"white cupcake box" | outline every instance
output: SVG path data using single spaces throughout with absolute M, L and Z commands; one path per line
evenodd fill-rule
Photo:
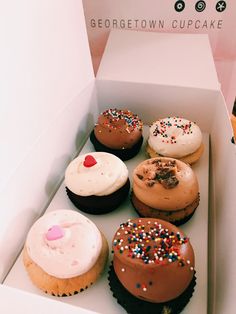
M 106 279 L 107 268 L 101 280 L 81 295 L 60 299 L 56 299 L 43 294 L 31 284 L 23 267 L 20 253 L 27 233 L 32 224 L 44 211 L 62 208 L 74 208 L 65 195 L 63 177 L 66 166 L 79 152 L 86 153 L 93 149 L 87 138 L 99 112 L 110 107 L 127 107 L 139 115 L 147 125 L 157 118 L 172 115 L 182 116 L 197 122 L 203 131 L 206 150 L 203 159 L 196 167 L 202 191 L 201 208 L 184 228 L 194 240 L 199 238 L 197 252 L 199 280 L 195 294 L 183 313 L 234 313 L 234 297 L 236 286 L 234 261 L 236 256 L 236 246 L 234 242 L 234 228 L 236 157 L 235 146 L 231 143 L 232 131 L 227 110 L 217 77 L 207 35 L 173 34 L 163 34 L 129 31 L 112 31 L 109 38 L 96 79 L 93 73 L 83 12 L 82 1 L 71 1 L 65 5 L 53 0 L 21 4 L 12 22 L 12 11 L 9 4 L 4 4 L 6 32 L 11 40 L 3 51 L 2 68 L 6 70 L 3 83 L 1 116 L 12 119 L 4 119 L 1 125 L 4 136 L 1 143 L 0 220 L 0 267 L 1 291 L 0 313 L 31 313 L 32 304 L 36 313 L 48 313 L 48 307 L 60 313 L 76 312 L 85 313 L 91 311 L 99 313 L 125 313 L 112 297 Z M 127 200 L 120 209 L 102 217 L 92 218 L 104 231 L 109 240 L 121 221 L 134 213 Z M 145 156 L 141 154 L 127 164 L 130 170 Z

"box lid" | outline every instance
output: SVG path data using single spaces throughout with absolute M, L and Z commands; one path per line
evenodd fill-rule
M 120 81 L 149 83 L 163 85 L 182 86 L 199 88 L 213 90 L 219 90 L 220 86 L 217 75 L 207 34 L 174 34 L 147 32 L 116 30 L 112 30 L 109 37 L 97 75 L 97 79 Z M 125 65 L 129 64 L 128 69 Z
M 83 314 L 96 314 L 94 312 L 81 308 L 68 304 L 40 296 L 6 286 L 0 285 L 1 301 L 0 310 L 1 308 L 1 313 L 7 314 L 11 314 L 15 313 L 22 314 L 32 313 L 36 314 L 51 313 L 63 314 L 67 313 L 74 314 L 78 313 Z M 9 302 L 9 300 L 14 300 L 14 302 Z
M 71 155 L 85 136 L 85 129 L 91 127 L 92 119 L 85 118 L 91 112 L 89 104 L 93 98 L 87 90 L 94 81 L 94 77 L 90 55 L 82 2 L 76 0 L 70 1 L 66 4 L 57 0 L 47 1 L 23 1 L 19 4 L 14 0 L 14 11 L 11 4 L 5 1 L 1 8 L 2 37 L 6 40 L 1 48 L 0 69 L 1 91 L 0 96 L 1 144 L 0 167 L 0 205 L 1 209 L 0 218 L 0 282 L 4 278 L 19 252 L 21 248 L 27 231 L 35 218 L 39 216 L 45 208 L 59 183 L 63 172 Z

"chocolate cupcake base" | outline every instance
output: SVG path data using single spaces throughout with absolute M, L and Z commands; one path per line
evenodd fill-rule
M 74 205 L 80 210 L 87 213 L 92 214 L 97 214 L 95 215 L 104 214 L 110 212 L 117 208 L 124 200 L 128 195 L 130 188 L 130 183 L 129 178 L 124 185 L 118 190 L 111 194 L 103 196 L 94 196 L 96 195 L 88 196 L 80 196 L 74 193 L 66 187 L 66 191 L 69 198 Z
M 193 203 L 180 210 L 172 211 L 156 209 L 149 206 L 140 201 L 132 191 L 131 196 L 131 202 L 135 210 L 141 218 L 147 217 L 152 218 L 162 219 L 171 223 L 177 226 L 181 225 L 187 222 L 194 215 L 195 211 L 199 204 L 200 198 L 200 194 L 199 192 L 197 197 L 193 202 Z
M 130 314 L 177 314 L 181 312 L 187 304 L 192 296 L 196 282 L 196 278 L 195 274 L 187 289 L 178 297 L 170 301 L 162 303 L 153 303 L 141 300 L 137 298 L 128 292 L 123 286 L 120 282 L 114 270 L 113 266 L 111 264 L 108 277 L 110 288 L 113 293 L 113 295 L 117 300 L 118 303 Z
M 139 138 L 141 139 L 131 148 L 129 149 L 122 149 L 118 150 L 116 149 L 112 149 L 106 146 L 99 142 L 95 136 L 94 131 L 95 130 L 93 130 L 90 135 L 90 139 L 96 151 L 111 153 L 111 154 L 115 155 L 123 161 L 128 160 L 132 158 L 136 155 L 137 155 L 141 148 L 143 141 L 143 137 Z

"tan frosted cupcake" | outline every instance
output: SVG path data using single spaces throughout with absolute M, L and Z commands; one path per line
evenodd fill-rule
M 195 123 L 183 118 L 175 117 L 167 117 L 169 118 L 160 119 L 153 123 L 150 128 L 148 142 L 146 150 L 150 158 L 157 157 L 169 157 L 178 159 L 190 164 L 192 164 L 198 161 L 203 153 L 204 147 L 202 140 L 202 134 L 200 129 Z
M 179 225 L 187 221 L 194 213 L 199 203 L 199 187 L 197 178 L 191 167 L 187 164 L 177 159 L 162 157 L 156 157 L 144 161 L 135 168 L 133 174 L 133 182 L 132 201 L 133 205 L 141 217 L 150 217 L 162 219 L 170 222 L 174 224 Z
M 97 228 L 94 223 L 84 216 L 72 210 L 58 210 L 46 214 L 36 221 L 29 231 L 26 241 L 23 253 L 23 260 L 27 271 L 33 283 L 40 289 L 47 293 L 57 296 L 68 296 L 81 292 L 86 289 L 97 280 L 104 268 L 108 257 L 108 245 L 106 239 Z

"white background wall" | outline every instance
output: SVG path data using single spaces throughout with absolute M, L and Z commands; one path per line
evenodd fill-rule
M 81 1 L 75 0 L 21 0 L 1 1 L 0 12 L 0 178 L 0 279 L 3 277 L 24 240 L 24 232 L 32 222 L 42 211 L 55 191 L 62 176 L 64 168 L 83 140 L 87 129 L 92 126 L 93 118 L 88 114 L 92 101 L 92 87 L 88 86 L 93 80 L 93 75 Z M 80 100 L 83 104 L 78 101 L 78 96 L 81 92 Z

